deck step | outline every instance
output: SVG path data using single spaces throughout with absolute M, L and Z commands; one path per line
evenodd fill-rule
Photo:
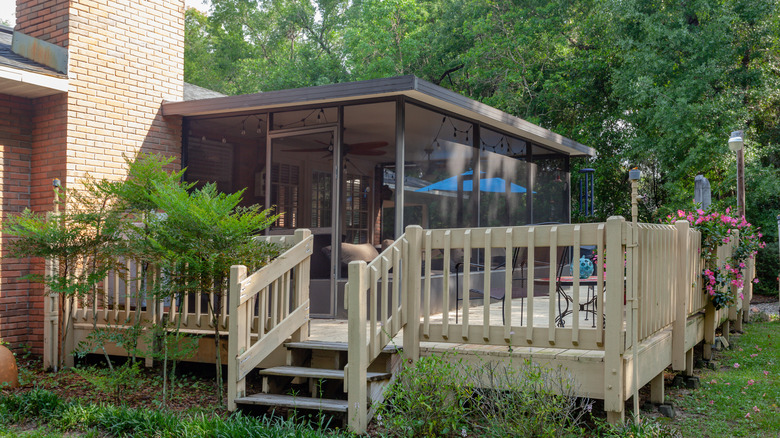
M 304 341 L 300 342 L 289 342 L 284 344 L 285 347 L 289 349 L 301 349 L 318 350 L 341 351 L 348 352 L 348 344 L 345 342 L 312 341 L 311 341 Z M 402 349 L 401 347 L 393 345 L 387 345 L 383 350 L 384 353 L 396 353 Z
M 252 405 L 257 405 L 298 409 L 317 410 L 335 412 L 347 412 L 348 403 L 347 400 L 340 400 L 316 398 L 274 394 L 265 394 L 261 393 L 235 399 L 236 404 Z
M 344 380 L 344 370 L 314 368 L 287 366 L 280 366 L 278 367 L 268 368 L 260 371 L 260 375 L 271 376 L 302 377 L 306 378 L 325 379 Z M 367 372 L 367 381 L 375 381 L 386 380 L 391 377 L 391 373 Z

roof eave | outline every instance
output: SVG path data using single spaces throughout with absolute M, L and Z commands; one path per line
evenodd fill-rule
M 23 97 L 34 98 L 67 92 L 69 85 L 68 79 L 51 76 L 5 66 L 0 66 L 0 93 Z
M 224 114 L 266 110 L 291 106 L 334 103 L 370 98 L 377 98 L 403 95 L 444 110 L 470 118 L 571 156 L 595 156 L 596 150 L 534 124 L 459 94 L 413 76 L 402 76 L 356 82 L 335 84 L 312 87 L 179 102 L 163 102 L 163 116 L 192 116 Z

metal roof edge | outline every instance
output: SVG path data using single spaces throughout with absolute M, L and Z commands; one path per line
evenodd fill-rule
M 18 31 L 14 31 L 13 36 L 11 50 L 16 54 L 40 64 L 44 65 L 64 74 L 68 74 L 68 51 L 67 49 L 28 35 Z
M 540 145 L 564 152 L 572 156 L 595 156 L 596 150 L 522 119 L 412 75 L 342 83 L 303 88 L 176 102 L 163 102 L 163 116 L 188 116 L 235 113 L 301 104 L 346 101 L 352 99 L 398 95 L 406 95 L 410 97 L 426 97 L 450 106 L 450 110 L 457 108 L 471 112 L 482 122 L 500 129 L 505 129 L 497 126 L 501 124 L 516 129 L 516 134 Z

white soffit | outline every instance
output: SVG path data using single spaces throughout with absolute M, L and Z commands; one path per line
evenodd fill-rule
M 0 66 L 0 94 L 4 94 L 28 98 L 34 98 L 67 92 L 68 90 L 68 80 L 32 72 Z

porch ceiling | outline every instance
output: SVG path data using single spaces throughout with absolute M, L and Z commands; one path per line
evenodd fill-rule
M 398 96 L 405 96 L 409 98 L 525 139 L 569 156 L 594 156 L 596 150 L 524 120 L 413 76 L 402 76 L 389 78 L 287 90 L 177 102 L 163 102 L 163 115 L 168 116 L 225 116 L 256 111 L 261 112 L 292 107 L 341 103 Z

